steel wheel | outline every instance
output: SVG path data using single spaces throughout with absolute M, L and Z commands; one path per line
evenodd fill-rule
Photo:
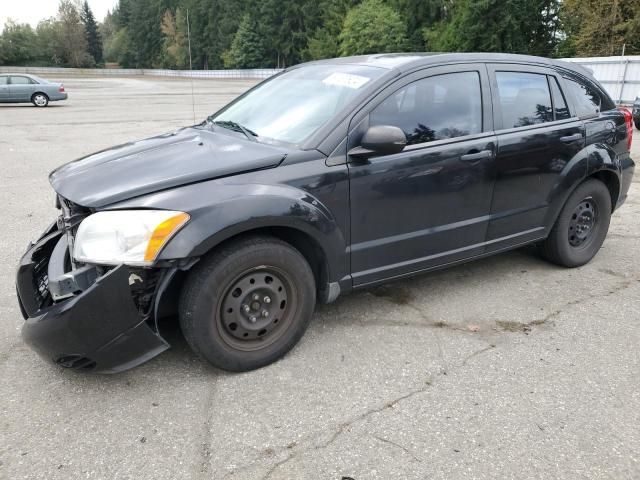
M 568 267 L 578 267 L 587 263 L 596 255 L 604 241 L 608 230 L 612 208 L 612 196 L 605 184 L 599 180 L 591 178 L 586 180 L 578 186 L 566 201 L 548 237 L 537 246 L 542 256 L 554 263 Z
M 285 272 L 275 267 L 269 266 L 262 266 L 243 273 L 231 282 L 222 297 L 220 304 L 219 313 L 216 317 L 216 322 L 221 336 L 228 345 L 239 350 L 249 351 L 261 349 L 276 341 L 291 321 L 291 314 L 296 308 L 295 303 L 296 293 L 294 284 Z
M 581 247 L 585 242 L 591 238 L 594 227 L 597 221 L 597 206 L 592 198 L 586 198 L 576 206 L 571 216 L 568 233 L 569 238 L 569 242 L 572 247 Z
M 307 261 L 297 249 L 277 238 L 266 235 L 248 235 L 222 245 L 204 258 L 190 271 L 181 291 L 179 310 L 181 328 L 188 343 L 196 353 L 217 367 L 232 371 L 246 371 L 265 366 L 281 358 L 299 341 L 310 322 L 315 302 L 316 285 L 313 273 Z

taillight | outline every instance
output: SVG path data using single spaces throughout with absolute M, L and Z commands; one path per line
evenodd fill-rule
M 619 110 L 623 113 L 627 129 L 627 145 L 629 151 L 631 148 L 633 132 L 633 119 L 631 111 L 627 108 L 623 107 L 619 107 Z
M 63 85 L 61 84 L 59 88 L 59 92 L 62 93 L 66 92 L 65 91 L 65 89 Z

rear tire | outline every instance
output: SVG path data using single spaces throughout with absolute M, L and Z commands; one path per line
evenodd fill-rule
M 181 293 L 179 308 L 180 325 L 188 343 L 197 354 L 218 368 L 231 371 L 248 371 L 270 364 L 283 356 L 299 341 L 309 324 L 315 305 L 315 281 L 311 268 L 299 251 L 277 238 L 265 236 L 257 236 L 245 238 L 223 246 L 201 261 L 189 274 Z
M 47 107 L 49 102 L 49 98 L 46 94 L 39 92 L 33 94 L 31 98 L 31 102 L 37 107 L 44 108 L 42 107 Z
M 635 122 L 635 125 L 636 129 L 640 130 L 640 122 Z
M 556 264 L 567 267 L 576 267 L 586 264 L 594 257 L 601 247 L 607 234 L 610 222 L 611 212 L 611 196 L 606 186 L 597 179 L 589 179 L 579 185 L 569 197 L 558 217 L 547 239 L 539 244 L 539 251 L 544 258 Z

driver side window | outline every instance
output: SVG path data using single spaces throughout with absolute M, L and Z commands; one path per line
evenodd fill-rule
M 401 128 L 407 137 L 407 144 L 417 144 L 480 133 L 482 132 L 482 104 L 479 72 L 471 71 L 438 75 L 416 81 L 403 87 L 392 94 L 370 113 L 369 122 L 370 126 L 389 125 Z

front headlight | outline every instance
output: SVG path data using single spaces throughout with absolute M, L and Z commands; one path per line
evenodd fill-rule
M 190 217 L 187 213 L 176 211 L 154 210 L 121 210 L 119 211 L 105 211 L 92 214 L 81 222 L 76 235 L 74 245 L 74 257 L 76 261 L 84 263 L 115 265 L 122 263 L 130 265 L 151 265 L 169 239 L 185 225 Z

